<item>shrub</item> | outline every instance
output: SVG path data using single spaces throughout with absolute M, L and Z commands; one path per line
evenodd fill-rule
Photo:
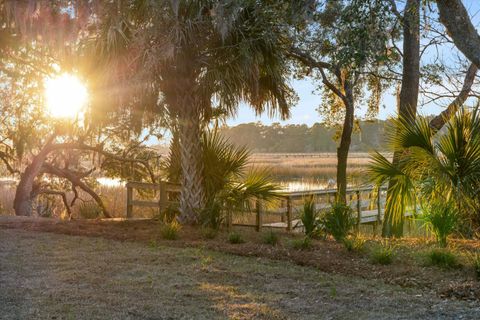
M 461 266 L 460 265 L 456 256 L 454 253 L 445 249 L 434 249 L 426 254 L 427 261 L 427 265 L 432 266 L 436 266 L 445 269 L 453 269 Z
M 84 219 L 95 219 L 101 216 L 102 214 L 102 210 L 97 203 L 91 202 L 84 202 L 79 206 L 79 210 L 78 212 L 80 216 Z
M 343 239 L 343 243 L 348 252 L 357 251 L 361 251 L 364 249 L 365 241 L 366 240 L 358 237 L 353 237 L 351 238 L 345 238 Z
M 161 233 L 162 238 L 169 240 L 174 240 L 178 239 L 178 234 L 181 228 L 181 225 L 175 220 L 171 221 L 173 222 L 163 224 L 160 231 Z
M 205 227 L 201 229 L 201 233 L 203 238 L 208 239 L 213 239 L 217 236 L 218 232 L 218 230 L 209 227 Z
M 312 243 L 311 239 L 307 236 L 304 237 L 300 239 L 298 239 L 292 240 L 292 247 L 297 250 L 307 250 L 311 248 L 312 247 Z
M 480 279 L 480 255 L 479 253 L 475 253 L 471 255 L 471 259 L 476 276 L 479 281 Z
M 270 231 L 265 234 L 264 234 L 263 238 L 263 242 L 266 244 L 274 246 L 279 242 L 279 238 L 277 234 L 274 232 L 270 230 Z
M 213 201 L 208 204 L 204 209 L 200 211 L 200 221 L 203 226 L 213 229 L 218 230 L 224 220 L 222 206 L 220 201 Z
M 162 218 L 164 222 L 168 223 L 172 223 L 178 215 L 179 213 L 178 205 L 175 205 L 171 204 L 164 210 Z
M 322 217 L 321 221 L 325 229 L 325 232 L 333 236 L 336 241 L 343 241 L 349 233 L 355 223 L 355 220 L 352 214 L 352 209 L 348 206 L 344 204 L 338 203 L 334 203 L 330 209 Z
M 306 236 L 310 237 L 314 235 L 314 234 L 318 232 L 319 222 L 318 216 L 319 216 L 318 212 L 315 208 L 315 203 L 313 198 L 309 198 L 304 201 L 303 207 L 300 213 L 300 219 L 304 227 L 304 231 Z
M 228 242 L 232 244 L 239 244 L 244 243 L 242 236 L 238 233 L 233 232 L 229 234 L 228 238 Z
M 440 202 L 436 201 L 438 202 L 434 202 L 427 207 L 422 209 L 423 213 L 424 213 L 422 219 L 427 227 L 433 232 L 438 242 L 441 247 L 447 247 L 447 238 L 454 230 L 456 226 L 458 221 L 456 211 L 454 207 L 451 203 L 446 202 Z
M 392 263 L 395 257 L 395 247 L 387 243 L 383 243 L 382 245 L 375 247 L 370 256 L 371 263 L 383 265 L 388 265 Z

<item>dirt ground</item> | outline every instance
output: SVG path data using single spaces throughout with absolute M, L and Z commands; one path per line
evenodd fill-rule
M 361 319 L 419 318 L 424 319 L 480 319 L 479 289 L 473 271 L 468 265 L 456 270 L 444 270 L 422 266 L 418 256 L 404 253 L 400 242 L 399 255 L 391 266 L 372 265 L 364 253 L 351 253 L 332 241 L 315 241 L 313 249 L 306 251 L 294 250 L 289 244 L 294 236 L 281 233 L 281 245 L 273 247 L 261 243 L 262 234 L 244 229 L 236 230 L 244 236 L 246 243 L 238 245 L 229 244 L 226 240 L 227 234 L 221 232 L 215 240 L 203 240 L 197 228 L 183 228 L 178 241 L 163 241 L 159 235 L 159 223 L 154 221 L 77 221 L 65 222 L 56 220 L 12 217 L 0 217 L 0 318 L 13 319 L 142 318 L 165 319 L 348 319 L 353 317 Z M 458 248 L 477 249 L 478 242 L 458 241 L 452 244 Z M 415 240 L 404 240 L 408 245 L 420 250 L 431 245 Z
M 33 232 L 16 229 L 0 229 L 0 310 L 2 319 L 353 319 L 440 319 L 479 319 L 480 307 L 473 302 L 445 300 L 414 289 L 408 289 L 395 285 L 388 285 L 381 282 L 325 273 L 316 269 L 268 259 L 230 255 L 200 248 L 151 247 L 139 243 L 115 241 L 107 239 Z

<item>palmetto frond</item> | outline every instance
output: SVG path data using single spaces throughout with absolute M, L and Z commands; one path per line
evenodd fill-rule
M 380 154 L 375 152 L 371 157 L 372 161 L 368 169 L 372 182 L 378 185 L 390 181 L 389 197 L 387 199 L 385 216 L 388 224 L 392 225 L 403 218 L 407 206 L 414 203 L 415 197 L 419 197 L 422 202 L 430 202 L 440 198 L 455 202 L 458 210 L 462 210 L 464 214 L 476 213 L 478 209 L 478 198 L 480 190 L 480 115 L 477 108 L 470 112 L 462 109 L 454 116 L 446 126 L 445 130 L 440 132 L 434 138 L 432 129 L 428 125 L 427 119 L 418 116 L 413 123 L 402 118 L 393 121 L 395 130 L 389 137 L 391 147 L 395 150 L 403 150 L 398 163 L 392 163 Z

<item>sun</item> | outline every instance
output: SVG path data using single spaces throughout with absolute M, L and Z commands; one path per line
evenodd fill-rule
M 88 93 L 84 84 L 75 76 L 70 74 L 65 73 L 53 78 L 47 78 L 45 81 L 45 89 L 46 105 L 49 113 L 52 117 L 59 118 L 76 118 L 81 114 L 86 105 L 88 98 Z

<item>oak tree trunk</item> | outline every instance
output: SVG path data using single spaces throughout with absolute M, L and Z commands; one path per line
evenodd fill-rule
M 347 176 L 347 163 L 354 123 L 354 103 L 353 94 L 348 81 L 344 86 L 346 99 L 343 100 L 345 107 L 345 115 L 339 147 L 337 149 L 337 201 L 341 203 L 346 204 Z
M 445 26 L 449 35 L 458 49 L 473 63 L 478 67 L 480 64 L 480 36 L 471 21 L 467 11 L 461 0 L 436 0 L 439 11 L 440 20 Z
M 399 100 L 398 111 L 399 116 L 410 121 L 415 121 L 419 91 L 420 67 L 420 0 L 407 0 L 403 21 L 403 66 L 402 81 Z M 391 210 L 385 213 L 382 231 L 382 237 L 399 237 L 403 236 L 403 231 L 404 215 L 402 214 L 398 217 L 394 215 Z M 393 158 L 393 164 L 398 163 L 403 150 L 395 150 Z M 390 189 L 394 187 L 394 182 L 390 180 L 388 193 L 390 193 Z
M 49 149 L 50 143 L 47 143 L 45 147 L 34 157 L 31 163 L 27 166 L 25 170 L 21 175 L 19 183 L 17 186 L 15 194 L 14 202 L 13 207 L 14 205 L 15 214 L 19 216 L 32 216 L 32 209 L 33 193 L 32 195 L 34 181 L 37 176 L 40 172 L 43 165 L 50 150 Z

